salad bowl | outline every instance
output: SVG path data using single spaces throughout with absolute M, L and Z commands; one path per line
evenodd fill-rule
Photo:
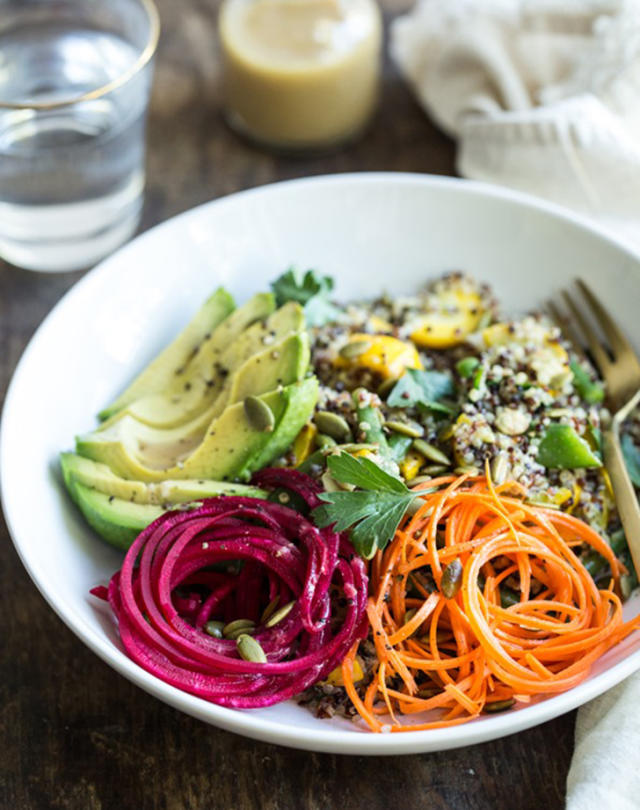
M 57 463 L 59 452 L 72 446 L 75 434 L 94 425 L 97 413 L 176 334 L 210 292 L 222 284 L 241 302 L 263 289 L 287 267 L 314 268 L 336 279 L 336 299 L 370 298 L 386 290 L 391 296 L 410 293 L 445 270 L 462 270 L 491 286 L 509 313 L 534 311 L 579 275 L 594 289 L 639 350 L 640 255 L 587 221 L 554 206 L 514 192 L 471 182 L 417 175 L 380 173 L 323 177 L 280 183 L 243 192 L 200 206 L 145 233 L 91 271 L 53 308 L 26 349 L 7 393 L 0 435 L 0 470 L 3 508 L 13 541 L 27 571 L 49 604 L 78 637 L 113 669 L 163 701 L 210 724 L 254 738 L 308 750 L 365 755 L 427 752 L 482 742 L 542 723 L 592 699 L 640 668 L 640 633 L 635 632 L 596 662 L 589 677 L 576 688 L 500 715 L 487 715 L 460 726 L 399 734 L 370 734 L 344 718 L 320 719 L 292 701 L 264 709 L 239 711 L 218 706 L 178 690 L 141 669 L 125 655 L 109 611 L 88 593 L 121 565 L 122 554 L 101 542 L 86 525 L 65 494 Z M 634 594 L 625 604 L 626 619 L 640 613 L 640 596 Z

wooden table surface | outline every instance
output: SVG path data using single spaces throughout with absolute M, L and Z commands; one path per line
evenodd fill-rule
M 259 743 L 212 728 L 158 702 L 119 676 L 79 642 L 46 605 L 20 564 L 4 524 L 0 520 L 0 743 L 0 809 L 136 810 L 145 808 L 231 810 L 339 807 L 343 810 L 429 807 L 435 810 L 556 810 L 562 807 L 566 775 L 572 750 L 574 718 L 571 714 L 526 732 L 472 748 L 392 759 L 311 754 Z M 317 159 L 287 159 L 265 154 L 239 141 L 222 123 L 219 108 L 219 64 L 216 41 L 215 0 L 159 0 L 163 29 L 149 124 L 148 183 L 143 229 L 201 202 L 245 188 L 292 177 L 347 171 L 390 170 L 454 174 L 454 145 L 429 123 L 392 67 L 386 66 L 381 107 L 366 137 L 341 153 Z M 4 395 L 12 372 L 29 338 L 48 311 L 82 274 L 43 275 L 16 269 L 0 261 L 0 398 Z M 385 0 L 388 17 L 403 9 L 407 0 Z M 73 396 L 73 391 L 50 391 L 47 396 Z

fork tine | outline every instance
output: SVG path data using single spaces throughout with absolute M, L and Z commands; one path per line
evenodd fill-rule
M 546 306 L 551 318 L 561 331 L 562 336 L 568 340 L 575 354 L 579 357 L 584 356 L 584 349 L 575 329 L 569 320 L 560 310 L 553 301 L 548 300 Z
M 604 349 L 595 333 L 573 301 L 570 295 L 567 291 L 563 291 L 563 295 L 566 304 L 578 324 L 583 335 L 586 341 L 593 358 L 601 374 L 606 376 L 612 364 L 608 355 Z
M 634 356 L 634 352 L 631 346 L 622 332 L 591 290 L 582 279 L 577 279 L 576 283 L 587 301 L 596 320 L 599 324 L 607 338 L 614 355 L 617 359 L 618 355 L 629 353 Z

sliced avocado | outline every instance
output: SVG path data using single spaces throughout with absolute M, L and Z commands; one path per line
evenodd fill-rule
M 289 389 L 287 410 L 276 426 L 270 440 L 257 455 L 250 458 L 243 468 L 236 473 L 236 478 L 248 481 L 252 473 L 258 471 L 283 454 L 287 451 L 302 428 L 307 422 L 315 407 L 318 397 L 318 382 L 316 377 L 310 377 L 297 384 L 298 390 L 293 385 Z
M 61 468 L 65 484 L 71 495 L 74 496 L 74 484 L 79 484 L 126 501 L 141 504 L 159 505 L 166 509 L 172 505 L 220 495 L 238 495 L 246 497 L 266 497 L 267 493 L 259 488 L 241 484 L 200 479 L 168 480 L 157 483 L 149 483 L 127 480 L 118 476 L 107 466 L 72 453 L 62 453 L 60 460 Z
M 250 394 L 257 395 L 273 389 L 278 384 L 286 385 L 304 377 L 310 362 L 309 337 L 304 327 L 296 331 L 277 328 L 278 324 L 274 322 L 274 329 L 269 331 L 270 339 L 266 347 L 259 337 L 253 341 L 253 351 L 243 338 L 249 333 L 243 333 L 231 348 L 237 348 L 233 365 L 223 359 L 227 372 L 220 384 L 210 387 L 203 379 L 186 382 L 186 388 L 181 395 L 160 394 L 140 400 L 120 412 L 101 426 L 100 430 L 111 430 L 117 422 L 129 415 L 145 425 L 163 430 L 167 429 L 204 430 L 213 418 L 220 415 L 227 405 Z M 287 322 L 291 325 L 299 319 L 288 317 Z
M 73 498 L 88 523 L 98 535 L 109 543 L 121 549 L 127 550 L 141 531 L 154 520 L 164 513 L 164 509 L 158 505 L 138 504 L 111 496 L 76 482 L 73 486 Z
M 77 439 L 76 446 L 78 454 L 108 465 L 115 473 L 129 479 L 150 482 L 169 479 L 204 478 L 219 480 L 231 480 L 240 476 L 246 479 L 251 472 L 283 452 L 289 442 L 283 443 L 290 433 L 292 439 L 309 417 L 317 400 L 318 382 L 312 377 L 262 395 L 258 398 L 271 409 L 274 417 L 274 429 L 271 433 L 256 429 L 248 420 L 243 401 L 229 405 L 211 425 L 201 443 L 174 466 L 162 467 L 166 460 L 175 458 L 175 445 L 165 448 L 154 444 L 154 457 L 149 457 L 149 450 L 141 440 L 141 425 L 129 417 L 119 421 L 117 431 L 97 431 Z M 286 420 L 287 429 L 280 422 Z
M 285 337 L 305 332 L 304 312 L 300 306 L 292 303 L 284 306 L 266 318 L 252 324 L 234 339 L 226 343 L 220 352 L 215 352 L 217 333 L 212 336 L 211 343 L 203 353 L 202 359 L 215 356 L 213 362 L 199 362 L 186 370 L 177 384 L 174 382 L 170 388 L 139 400 L 129 406 L 127 413 L 144 423 L 156 427 L 175 427 L 186 423 L 216 404 L 212 416 L 220 413 L 226 403 L 226 394 L 232 381 L 233 374 L 252 357 L 269 349 L 275 350 Z M 224 323 L 218 329 L 224 329 Z M 261 392 L 270 389 L 264 387 Z
M 110 426 L 115 420 L 129 414 L 140 421 L 155 427 L 173 427 L 190 421 L 211 405 L 221 390 L 230 371 L 264 346 L 261 339 L 271 331 L 268 325 L 270 315 L 275 317 L 273 296 L 269 294 L 258 294 L 230 315 L 208 334 L 188 361 L 175 369 L 163 387 L 130 403 L 127 408 L 116 414 L 106 425 Z M 278 339 L 293 331 L 298 331 L 304 327 L 299 325 L 297 318 L 292 318 L 289 309 L 289 317 L 276 319 Z
M 201 445 L 215 428 L 217 420 L 223 416 L 225 409 L 249 396 L 259 396 L 280 386 L 289 385 L 301 379 L 308 368 L 310 351 L 308 334 L 304 332 L 289 337 L 276 347 L 270 348 L 252 357 L 229 378 L 229 384 L 210 408 L 191 422 L 179 427 L 163 429 L 150 427 L 139 422 L 127 414 L 120 416 L 117 420 L 78 440 L 78 452 L 99 461 L 103 460 L 113 466 L 111 461 L 94 454 L 103 450 L 86 449 L 87 442 L 100 445 L 122 443 L 131 457 L 138 465 L 159 472 L 160 477 L 149 478 L 142 472 L 126 471 L 121 467 L 112 469 L 125 477 L 147 481 L 165 478 L 202 477 L 210 478 L 216 476 L 199 472 L 191 476 L 180 474 L 173 476 L 170 469 L 186 465 L 199 450 Z
M 155 393 L 164 389 L 172 382 L 176 369 L 182 367 L 197 350 L 207 335 L 234 310 L 234 302 L 232 296 L 222 288 L 218 288 L 205 302 L 183 331 L 139 374 L 122 394 L 110 405 L 99 413 L 99 419 L 106 419 L 141 397 Z

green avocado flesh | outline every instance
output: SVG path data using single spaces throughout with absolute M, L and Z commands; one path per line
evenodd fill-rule
M 159 483 L 149 483 L 124 479 L 116 474 L 106 465 L 96 462 L 73 453 L 62 453 L 60 460 L 64 483 L 73 495 L 73 485 L 76 483 L 122 500 L 138 504 L 161 506 L 165 508 L 194 500 L 222 495 L 235 495 L 260 498 L 266 496 L 266 492 L 259 488 L 241 484 L 200 479 L 166 480 Z
M 103 540 L 126 551 L 141 531 L 154 520 L 163 514 L 166 510 L 157 505 L 134 503 L 119 499 L 77 483 L 73 485 L 72 496 L 86 521 Z
M 197 358 L 178 375 L 174 375 L 171 386 L 161 392 L 139 399 L 113 418 L 118 419 L 125 413 L 144 423 L 154 427 L 167 428 L 183 425 L 213 408 L 211 416 L 219 414 L 226 404 L 237 377 L 245 374 L 266 376 L 274 362 L 269 358 L 280 356 L 280 367 L 285 363 L 282 353 L 286 339 L 296 337 L 304 340 L 304 347 L 308 344 L 302 307 L 294 303 L 286 305 L 268 317 L 262 317 L 265 312 L 264 302 L 260 301 L 252 305 L 245 318 L 260 317 L 238 336 L 229 337 L 224 322 L 201 349 Z M 291 371 L 282 371 L 283 385 L 301 377 L 293 359 Z M 303 374 L 309 364 L 308 349 L 296 360 L 305 364 Z M 258 380 L 255 384 L 260 386 L 260 393 L 269 390 L 269 386 Z M 232 315 L 236 317 L 245 307 Z
M 95 431 L 76 438 L 76 453 L 61 453 L 61 467 L 66 487 L 88 522 L 106 542 L 127 549 L 139 531 L 169 508 L 195 500 L 222 495 L 265 496 L 264 490 L 235 482 L 249 480 L 252 474 L 286 452 L 312 412 L 318 397 L 318 380 L 309 374 L 310 348 L 302 306 L 292 301 L 276 310 L 272 294 L 258 294 L 236 310 L 229 294 L 219 289 L 205 304 L 174 342 L 164 350 L 100 416 L 105 420 Z M 270 418 L 265 421 L 259 406 L 244 407 L 248 396 L 260 400 Z
M 139 398 L 164 390 L 172 380 L 176 369 L 184 365 L 202 343 L 207 335 L 231 314 L 234 309 L 233 297 L 225 290 L 221 288 L 213 293 L 190 322 L 172 343 L 151 362 L 116 400 L 99 414 L 99 419 L 106 419 Z
M 108 465 L 115 473 L 123 477 L 148 482 L 156 482 L 168 479 L 203 478 L 222 480 L 243 479 L 284 452 L 307 420 L 317 400 L 318 390 L 317 380 L 311 377 L 257 397 L 273 412 L 275 426 L 272 432 L 257 429 L 248 421 L 243 402 L 238 402 L 227 407 L 221 415 L 211 423 L 203 439 L 188 455 L 171 466 L 163 466 L 163 462 L 175 459 L 175 439 L 168 447 L 156 442 L 153 455 L 144 441 L 147 436 L 135 420 L 122 420 L 117 434 L 97 431 L 77 439 L 77 452 L 86 457 Z
M 237 495 L 247 497 L 265 497 L 267 493 L 259 488 L 240 484 L 201 480 L 165 481 L 155 484 L 126 480 L 114 474 L 109 467 L 71 453 L 62 453 L 61 466 L 64 482 L 72 498 L 89 524 L 102 539 L 119 548 L 127 549 L 141 530 L 166 511 L 179 504 L 205 498 L 223 495 Z

